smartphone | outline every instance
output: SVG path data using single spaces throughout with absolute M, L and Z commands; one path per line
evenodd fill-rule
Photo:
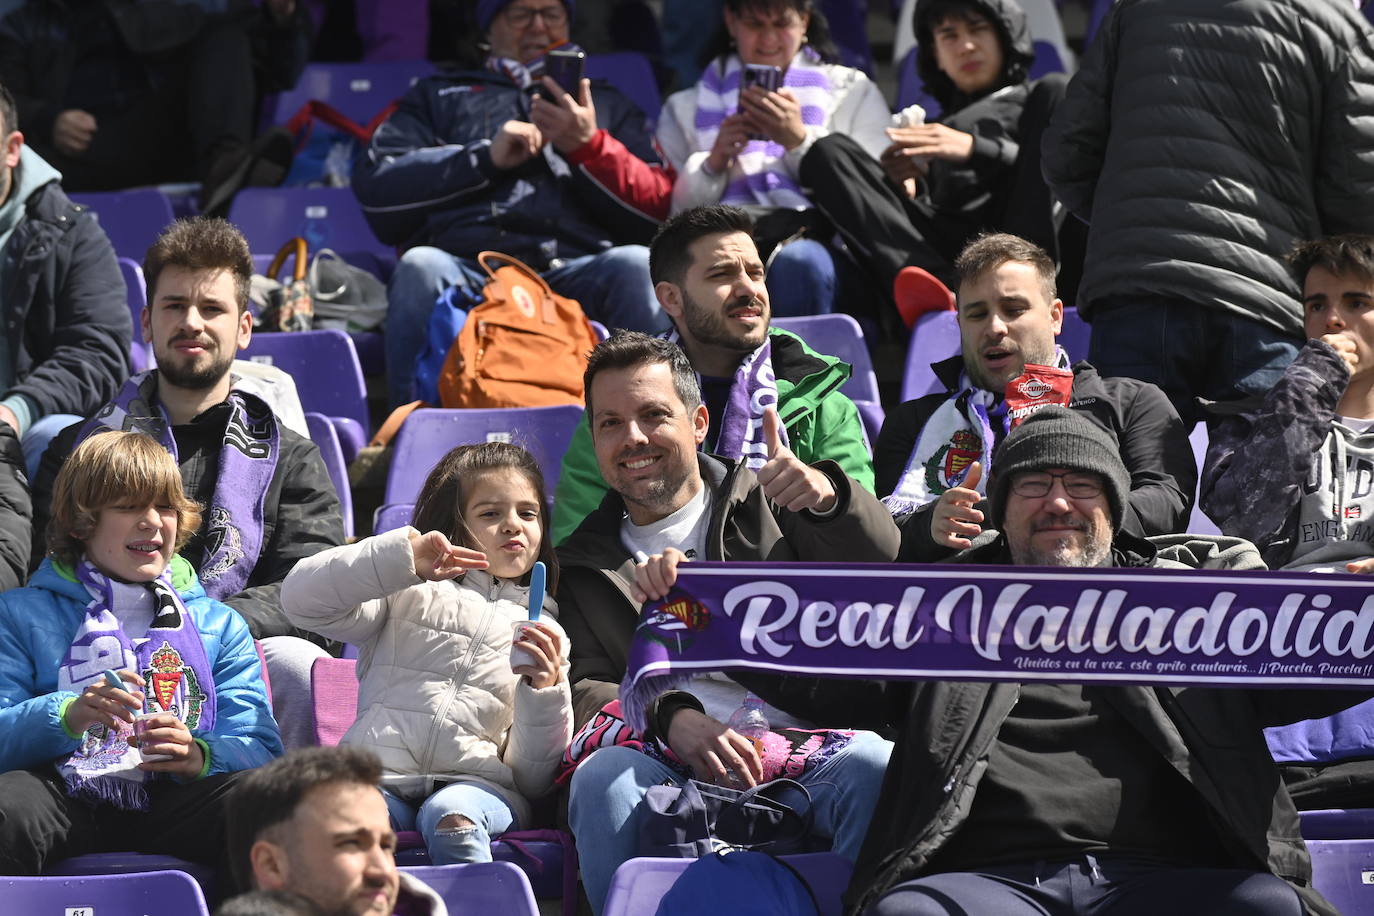
M 757 85 L 769 91 L 777 91 L 782 82 L 782 69 L 777 66 L 745 64 L 741 79 L 741 93 L 753 86 Z
M 580 85 L 584 75 L 585 53 L 581 51 L 565 50 L 553 50 L 546 53 L 545 60 L 544 74 L 552 79 L 575 100 L 579 98 Z

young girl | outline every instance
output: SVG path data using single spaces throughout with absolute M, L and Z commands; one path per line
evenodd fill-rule
M 231 608 L 206 596 L 189 563 L 174 554 L 200 524 L 199 507 L 184 496 L 179 469 L 169 453 L 151 437 L 133 432 L 107 432 L 89 438 L 72 453 L 55 481 L 48 555 L 26 587 L 0 595 L 0 817 L 0 874 L 35 874 L 50 860 L 88 852 L 130 850 L 171 855 L 215 865 L 223 844 L 224 800 L 237 772 L 261 765 L 282 751 L 263 685 L 259 660 L 245 622 Z
M 534 661 L 511 668 L 513 623 L 528 619 L 528 575 L 537 559 L 546 563 L 550 595 L 555 587 L 557 565 L 547 534 L 545 487 L 538 466 L 528 451 L 502 442 L 455 447 L 431 472 L 415 508 L 414 525 L 326 551 L 298 563 L 282 585 L 282 607 L 294 624 L 359 646 L 359 716 L 342 741 L 364 745 L 382 756 L 384 792 L 396 830 L 419 829 L 435 864 L 490 861 L 490 838 L 529 822 L 528 799 L 546 793 L 571 734 L 572 710 L 567 674 L 567 639 L 554 620 L 555 602 L 545 596 L 539 625 L 525 629 L 518 643 Z

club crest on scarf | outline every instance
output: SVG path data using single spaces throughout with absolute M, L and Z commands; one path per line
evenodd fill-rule
M 192 667 L 184 664 L 180 653 L 165 640 L 161 646 L 152 653 L 149 665 L 142 672 L 151 689 L 152 698 L 163 711 L 174 714 L 184 722 L 189 730 L 199 727 L 202 709 L 206 696 Z
M 207 559 L 200 571 L 200 576 L 203 582 L 212 582 L 233 569 L 245 555 L 242 545 L 242 536 L 239 530 L 232 522 L 229 512 L 221 507 L 213 507 L 207 516 L 205 528 L 205 554 Z
M 927 485 L 930 492 L 938 494 L 960 485 L 966 477 L 970 464 L 982 458 L 983 441 L 970 430 L 960 429 L 954 432 L 950 441 L 938 451 L 934 460 L 929 463 Z
M 703 604 L 685 593 L 677 592 L 664 604 L 644 616 L 639 629 L 649 638 L 668 648 L 676 648 L 680 651 L 690 646 L 698 633 L 706 628 L 710 620 L 710 612 Z

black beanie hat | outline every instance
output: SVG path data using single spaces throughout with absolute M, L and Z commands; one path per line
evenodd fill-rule
M 1008 434 L 995 455 L 989 489 L 992 525 L 1001 530 L 1005 517 L 1005 508 L 1012 478 L 1019 472 L 1062 468 L 1095 473 L 1103 478 L 1111 515 L 1113 532 L 1119 530 L 1123 517 L 1125 502 L 1130 490 L 1130 476 L 1121 459 L 1117 442 L 1108 432 L 1079 412 L 1061 406 L 1049 406 L 1034 413 Z

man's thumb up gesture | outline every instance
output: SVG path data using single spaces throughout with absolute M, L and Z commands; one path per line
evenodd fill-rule
M 822 513 L 829 512 L 837 500 L 834 486 L 826 475 L 800 461 L 782 442 L 781 423 L 775 408 L 770 407 L 765 410 L 763 422 L 768 461 L 756 473 L 765 495 L 778 505 L 795 512 L 807 509 Z

